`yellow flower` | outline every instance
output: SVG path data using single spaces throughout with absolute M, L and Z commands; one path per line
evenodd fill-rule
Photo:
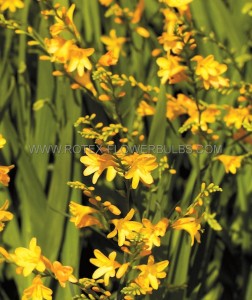
M 75 223 L 75 225 L 77 228 L 81 228 L 86 227 L 97 225 L 97 226 L 101 226 L 101 224 L 98 219 L 93 216 L 90 216 L 90 214 L 97 213 L 98 211 L 88 206 L 84 206 L 71 201 L 69 207 L 70 207 L 70 211 L 73 216 L 71 217 L 70 221 Z
M 1 208 L 0 206 L 0 232 L 2 231 L 5 225 L 4 222 L 5 222 L 9 221 L 13 219 L 13 214 L 7 211 L 7 210 L 9 206 L 9 202 L 7 199 Z
M 125 156 L 123 160 L 123 163 L 127 165 L 129 168 L 124 177 L 127 179 L 131 179 L 132 177 L 132 189 L 136 189 L 138 185 L 140 180 L 146 184 L 152 184 L 153 182 L 153 178 L 150 172 L 157 168 L 158 164 L 157 164 L 155 156 L 154 156 L 150 154 L 140 154 L 134 153 L 133 155 Z
M 119 58 L 120 53 L 123 45 L 126 41 L 127 39 L 124 37 L 117 37 L 115 29 L 112 29 L 109 34 L 109 36 L 102 36 L 101 38 L 102 44 L 103 42 L 106 46 L 107 51 L 112 51 L 113 55 L 115 58 Z
M 77 70 L 78 75 L 81 77 L 84 75 L 84 68 L 91 70 L 92 66 L 92 65 L 89 59 L 87 58 L 90 56 L 94 53 L 94 48 L 81 49 L 75 45 L 72 45 L 70 49 L 69 60 L 69 62 L 67 67 L 67 71 L 70 72 Z
M 155 113 L 155 108 L 147 103 L 146 101 L 142 100 L 140 103 L 138 108 L 137 109 L 137 113 L 141 116 L 147 116 L 154 115 Z
M 25 277 L 32 273 L 33 270 L 37 270 L 37 271 L 41 272 L 45 271 L 46 267 L 41 254 L 41 249 L 38 245 L 37 247 L 37 242 L 36 238 L 32 238 L 29 245 L 29 249 L 21 247 L 17 248 L 16 247 L 15 254 L 10 255 L 11 258 L 19 268 L 16 270 L 21 273 L 25 276 Z
M 167 32 L 163 32 L 161 37 L 158 38 L 160 44 L 163 44 L 163 47 L 166 52 L 170 53 L 171 51 L 176 54 L 180 54 L 184 46 L 183 40 L 182 42 L 179 38 L 179 37 L 176 36 Z
M 81 156 L 80 160 L 87 168 L 83 171 L 84 176 L 87 176 L 93 173 L 94 173 L 92 180 L 92 183 L 95 184 L 102 173 L 106 168 L 107 170 L 106 180 L 111 181 L 116 177 L 116 172 L 115 168 L 117 165 L 112 155 L 108 154 L 104 153 L 106 154 L 99 155 L 87 148 L 86 151 L 87 156 Z
M 47 52 L 52 56 L 48 58 L 53 62 L 55 61 L 56 62 L 65 64 L 69 59 L 70 55 L 70 51 L 72 44 L 73 46 L 73 42 L 72 40 L 68 40 L 68 41 L 59 37 L 56 37 L 52 39 L 45 38 L 47 39 L 44 40 L 47 51 Z M 43 58 L 43 59 L 47 57 L 42 56 L 41 59 Z
M 190 115 L 196 111 L 197 111 L 197 106 L 195 102 L 184 94 L 178 94 L 176 98 L 169 96 L 168 95 L 167 107 L 166 116 L 169 120 L 173 120 L 177 118 L 179 116 L 184 114 L 188 114 Z
M 24 6 L 24 5 L 23 1 L 19 0 L 1 0 L 0 3 L 0 11 L 4 11 L 8 9 L 9 10 L 12 12 L 15 12 L 17 8 L 23 8 Z
M 3 148 L 6 143 L 6 139 L 4 138 L 3 137 L 0 133 L 0 149 Z
M 91 258 L 90 261 L 92 264 L 98 267 L 98 269 L 93 273 L 92 278 L 95 279 L 99 278 L 104 275 L 104 283 L 106 287 L 109 283 L 109 278 L 111 277 L 115 277 L 116 273 L 115 270 L 119 268 L 121 266 L 116 260 L 115 262 L 116 255 L 117 255 L 115 251 L 111 252 L 107 258 L 102 252 L 95 248 L 94 253 L 94 254 L 96 258 Z
M 56 36 L 62 32 L 64 30 L 68 28 L 74 32 L 77 37 L 79 37 L 79 34 L 75 25 L 73 21 L 73 15 L 75 8 L 75 4 L 72 4 L 70 8 L 68 10 L 64 7 L 62 7 L 61 11 L 59 8 L 57 11 L 57 15 L 55 18 L 57 22 L 51 26 L 50 27 L 50 32 L 52 36 Z
M 155 225 L 151 223 L 148 219 L 143 219 L 142 222 L 144 226 L 140 231 L 140 233 L 143 237 L 143 239 L 148 247 L 146 250 L 151 250 L 153 246 L 154 245 L 159 247 L 160 245 L 160 240 L 159 236 L 163 237 L 164 236 L 169 223 L 169 221 L 167 218 L 163 218 Z
M 227 126 L 229 127 L 234 125 L 236 129 L 240 129 L 245 122 L 248 121 L 252 120 L 252 116 L 250 110 L 251 112 L 251 107 L 241 107 L 237 108 L 231 107 L 227 107 L 228 112 L 224 118 L 224 120 Z
M 10 179 L 10 177 L 8 175 L 9 171 L 14 168 L 14 165 L 9 165 L 11 166 L 0 166 L 0 184 L 1 182 L 4 186 L 8 186 Z
M 107 66 L 116 65 L 118 60 L 118 57 L 114 56 L 114 54 L 112 50 L 109 51 L 100 57 L 100 60 L 99 58 L 98 64 L 102 66 Z
M 134 232 L 140 232 L 138 231 L 142 228 L 142 224 L 138 222 L 134 221 L 130 221 L 133 217 L 135 211 L 133 210 L 135 209 L 131 209 L 127 215 L 126 214 L 125 218 L 111 220 L 111 223 L 115 225 L 115 227 L 113 231 L 107 235 L 107 238 L 112 238 L 116 236 L 117 233 L 118 235 L 118 244 L 121 248 L 125 242 L 126 238 L 130 236 Z
M 195 111 L 192 110 L 189 112 L 190 116 L 185 122 L 183 125 L 184 126 L 191 124 L 192 124 L 192 132 L 196 133 L 200 127 L 202 131 L 207 131 L 208 129 L 208 124 L 211 124 L 215 122 L 216 121 L 216 117 L 220 115 L 221 113 L 222 112 L 218 109 L 217 109 L 215 104 L 211 104 L 205 108 L 201 113 L 201 116 L 199 113 L 198 109 L 195 109 Z
M 60 262 L 56 261 L 54 262 L 53 262 L 51 270 L 54 274 L 56 279 L 57 279 L 62 287 L 64 287 L 66 286 L 66 282 L 69 281 L 73 283 L 76 283 L 78 280 L 72 275 L 73 271 L 73 268 L 69 266 L 63 266 Z
M 201 219 L 197 219 L 194 217 L 185 217 L 179 219 L 172 224 L 172 227 L 176 230 L 184 230 L 188 232 L 190 234 L 191 238 L 191 246 L 193 246 L 194 242 L 194 238 L 196 238 L 197 242 L 200 243 L 200 235 L 199 230 L 200 232 L 201 227 L 200 223 Z
M 225 168 L 226 173 L 230 173 L 229 172 L 236 175 L 237 169 L 241 167 L 241 163 L 244 157 L 245 156 L 236 156 L 224 155 L 220 155 L 214 158 L 216 160 L 220 160 L 223 164 Z
M 198 75 L 203 82 L 204 87 L 207 91 L 210 87 L 212 87 L 216 89 L 221 87 L 225 87 L 229 86 L 228 79 L 224 78 L 219 75 L 223 74 L 227 70 L 227 66 L 224 64 L 219 64 L 216 60 L 215 62 L 214 57 L 213 55 L 209 55 L 205 58 L 199 55 L 192 57 L 192 61 L 196 61 L 197 63 L 196 71 L 196 75 Z
M 185 79 L 186 77 L 185 73 L 186 67 L 181 65 L 180 64 L 180 63 L 182 59 L 177 56 L 169 55 L 166 57 L 161 57 L 157 59 L 157 63 L 160 69 L 157 74 L 160 78 L 162 76 L 161 83 L 164 84 L 168 81 L 170 82 L 168 83 L 174 83 L 179 82 Z
M 167 8 L 165 9 L 162 10 L 162 11 L 164 18 L 164 22 L 165 22 L 164 26 L 164 30 L 170 35 L 173 35 L 176 27 L 181 23 L 181 22 L 178 15 L 176 14 L 174 10 Z
M 33 280 L 32 285 L 26 289 L 25 289 L 23 293 L 22 300 L 30 300 L 28 299 L 35 300 L 52 300 L 52 291 L 51 289 L 44 286 L 43 284 L 40 276 L 36 276 Z
M 159 281 L 158 279 L 165 278 L 167 273 L 162 271 L 168 266 L 169 262 L 168 260 L 162 261 L 155 264 L 154 262 L 154 258 L 151 254 L 148 259 L 148 261 L 147 265 L 141 265 L 134 267 L 140 270 L 141 272 L 139 276 L 141 276 L 145 287 L 151 285 L 152 288 L 156 290 L 158 289 Z

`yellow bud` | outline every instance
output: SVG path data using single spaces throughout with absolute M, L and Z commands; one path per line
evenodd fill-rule
M 53 71 L 52 74 L 54 76 L 62 76 L 65 74 L 63 72 L 56 70 L 57 71 Z
M 127 143 L 128 141 L 128 139 L 126 138 L 121 138 L 119 141 L 122 143 Z
M 151 54 L 153 57 L 157 57 L 162 51 L 161 49 L 154 49 L 151 53 Z
M 150 34 L 148 30 L 143 27 L 137 27 L 136 30 L 137 33 L 141 36 L 145 38 L 149 38 L 150 36 Z
M 38 58 L 41 60 L 45 60 L 43 61 L 47 60 L 51 60 L 50 56 L 43 55 Z
M 177 206 L 176 208 L 175 206 L 175 211 L 179 213 L 182 213 L 182 211 L 181 207 Z
M 143 141 L 145 137 L 143 134 L 139 136 L 139 141 Z
M 99 96 L 99 100 L 102 101 L 107 101 L 111 100 L 111 97 L 105 94 L 103 94 Z
M 120 215 L 121 213 L 120 209 L 118 208 L 114 205 L 110 205 L 108 208 L 110 212 L 114 214 L 115 215 Z
M 203 192 L 206 188 L 206 183 L 204 182 L 202 182 L 201 187 L 201 192 Z
M 40 110 L 44 105 L 46 101 L 47 103 L 47 100 L 43 99 L 39 100 L 37 100 L 33 105 L 33 110 L 36 111 Z
M 96 124 L 95 128 L 99 128 L 103 127 L 103 123 L 101 122 L 100 122 Z
M 127 93 L 123 91 L 119 93 L 117 97 L 120 98 L 125 96 L 126 94 Z
M 213 141 L 214 140 L 218 140 L 219 139 L 219 135 L 216 135 L 216 134 L 212 136 Z
M 16 31 L 15 29 L 15 33 L 18 34 L 26 34 L 26 32 L 22 30 L 17 29 Z
M 71 84 L 71 88 L 74 90 L 76 90 L 82 87 L 78 84 L 76 83 L 72 83 L 74 84 Z M 54 76 L 55 76 L 55 75 L 54 74 Z
M 29 25 L 27 30 L 29 31 L 27 32 L 31 34 L 33 32 L 33 28 L 30 26 Z
M 39 45 L 39 42 L 35 41 L 31 40 L 33 41 L 29 41 L 26 43 L 30 46 L 34 46 Z

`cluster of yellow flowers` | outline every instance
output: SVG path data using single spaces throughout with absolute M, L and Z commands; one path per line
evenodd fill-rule
M 111 29 L 108 36 L 102 36 L 101 40 L 106 46 L 108 52 L 100 56 L 92 75 L 95 82 L 95 87 L 90 78 L 90 71 L 93 67 L 88 57 L 95 52 L 93 48 L 83 49 L 76 46 L 76 42 L 80 40 L 80 36 L 73 21 L 74 5 L 68 9 L 57 6 L 42 13 L 48 17 L 53 15 L 57 22 L 51 26 L 50 31 L 53 37 L 52 39 L 45 39 L 45 46 L 50 56 L 50 60 L 63 64 L 66 72 L 73 72 L 77 69 L 77 73 L 74 77 L 75 82 L 71 87 L 76 88 L 83 87 L 88 90 L 102 102 L 111 101 L 117 105 L 117 100 L 127 96 L 124 87 L 128 82 L 134 88 L 139 88 L 144 92 L 143 97 L 140 101 L 137 110 L 138 116 L 144 117 L 154 115 L 156 110 L 157 96 L 160 90 L 156 87 L 138 82 L 133 76 L 119 75 L 106 70 L 106 68 L 116 64 L 123 53 L 123 46 L 127 41 L 127 37 L 118 37 L 115 29 Z M 161 7 L 160 9 L 164 17 L 163 34 L 157 39 L 162 48 L 153 49 L 152 55 L 157 56 L 164 51 L 165 55 L 156 59 L 159 67 L 157 74 L 161 79 L 161 83 L 175 84 L 184 81 L 191 83 L 196 91 L 203 89 L 207 90 L 211 88 L 220 90 L 231 89 L 229 79 L 221 76 L 227 69 L 227 65 L 218 63 L 213 55 L 203 56 L 193 53 L 196 47 L 195 32 L 188 27 L 191 20 L 189 5 L 192 1 L 160 1 Z M 240 95 L 238 99 L 242 104 L 238 108 L 225 104 L 221 105 L 209 104 L 198 98 L 198 92 L 188 95 L 180 93 L 175 97 L 167 93 L 167 117 L 169 121 L 174 121 L 184 115 L 189 116 L 178 131 L 182 133 L 190 129 L 194 135 L 199 133 L 204 137 L 208 135 L 212 141 L 217 141 L 221 132 L 218 134 L 216 127 L 216 122 L 224 122 L 227 129 L 234 125 L 237 130 L 241 129 L 250 132 L 252 128 L 251 105 L 249 101 L 249 87 L 242 85 L 240 89 Z M 144 11 L 144 1 L 140 0 L 133 12 L 122 8 L 113 1 L 100 1 L 102 5 L 108 7 L 106 17 L 114 16 L 114 20 L 117 24 L 134 26 L 140 22 Z M 116 163 L 112 158 L 110 167 L 100 166 L 100 172 L 94 171 L 94 182 L 103 169 L 108 169 L 108 178 L 113 179 L 116 173 Z M 226 171 L 231 169 L 226 167 L 225 161 L 229 161 L 229 154 L 213 158 L 213 162 L 218 160 L 224 163 Z M 75 39 L 71 40 L 62 38 L 58 35 L 67 31 L 71 32 Z M 90 129 L 83 129 L 83 136 L 93 136 L 94 131 Z M 103 153 L 102 160 L 109 157 Z M 143 135 L 139 134 L 140 141 L 144 139 Z M 61 75 L 61 72 L 57 71 L 53 75 Z M 90 166 L 85 173 L 91 172 Z M 114 118 L 120 123 L 118 116 Z M 146 182 L 151 182 L 150 177 Z M 49 59 L 47 56 L 41 59 Z M 204 139 L 208 142 L 208 138 L 202 138 Z M 88 154 L 91 160 L 91 153 Z M 134 187 L 138 185 L 134 183 Z
M 88 198 L 90 204 L 85 206 L 72 201 L 69 206 L 71 216 L 70 221 L 74 223 L 77 228 L 82 228 L 95 226 L 106 233 L 108 239 L 114 239 L 124 254 L 123 264 L 116 259 L 117 254 L 114 250 L 107 256 L 98 249 L 93 250 L 95 258 L 91 258 L 90 262 L 98 268 L 93 272 L 92 279 L 83 278 L 79 280 L 74 276 L 72 267 L 63 265 L 58 261 L 52 262 L 43 255 L 35 237 L 31 239 L 28 248 L 18 246 L 12 254 L 0 246 L 1 261 L 17 265 L 16 272 L 25 277 L 35 273 L 31 286 L 24 290 L 22 300 L 51 300 L 53 291 L 44 285 L 42 278 L 50 276 L 56 279 L 62 288 L 66 287 L 67 282 L 78 285 L 85 295 L 90 295 L 90 286 L 93 293 L 101 299 L 109 299 L 111 292 L 105 289 L 109 286 L 110 278 L 124 278 L 124 284 L 120 292 L 125 295 L 125 299 L 134 299 L 136 295 L 146 295 L 159 288 L 160 280 L 166 277 L 165 270 L 169 264 L 168 260 L 156 262 L 152 251 L 154 247 L 161 247 L 161 238 L 165 236 L 167 229 L 184 230 L 190 234 L 192 247 L 195 239 L 200 243 L 201 222 L 204 203 L 203 199 L 213 192 L 222 190 L 213 184 L 207 186 L 203 183 L 200 194 L 196 198 L 193 204 L 183 213 L 181 207 L 176 207 L 179 216 L 173 221 L 163 217 L 155 225 L 149 218 L 142 218 L 141 222 L 132 220 L 136 212 L 133 208 L 123 218 L 117 218 L 122 213 L 117 206 L 95 194 L 95 187 L 89 187 L 80 182 L 69 182 L 70 187 L 81 189 Z M 129 170 L 124 174 L 125 179 L 133 178 L 132 188 L 136 188 L 140 179 L 147 184 L 151 184 L 153 180 L 150 171 L 158 166 L 153 155 L 127 155 L 122 151 L 115 156 L 106 153 L 99 155 L 87 149 L 87 156 L 81 157 L 81 162 L 89 166 L 84 170 L 84 175 L 89 175 L 95 172 L 93 179 L 94 184 L 103 170 L 111 168 L 112 175 L 108 175 L 108 180 L 113 180 L 115 173 L 115 169 L 126 165 Z M 13 215 L 7 211 L 8 201 L 0 209 L 0 220 L 1 230 L 3 230 L 3 222 L 12 220 Z M 147 255 L 147 264 L 140 264 Z M 115 157 L 121 159 L 120 163 L 115 163 Z M 5 140 L 1 137 L 1 145 L 5 144 Z M 115 227 L 111 230 L 110 223 Z M 87 116 L 85 120 L 91 120 Z

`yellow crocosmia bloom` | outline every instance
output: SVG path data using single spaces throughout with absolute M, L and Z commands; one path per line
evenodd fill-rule
M 98 269 L 93 273 L 92 278 L 95 279 L 102 277 L 104 274 L 104 283 L 106 287 L 109 283 L 109 278 L 111 277 L 115 277 L 116 273 L 115 269 L 117 269 L 121 266 L 116 260 L 115 262 L 116 255 L 117 255 L 115 251 L 111 252 L 107 258 L 102 252 L 95 248 L 94 253 L 94 254 L 96 258 L 91 258 L 90 261 L 92 264 L 98 267 Z
M 36 270 L 40 272 L 44 272 L 46 268 L 46 267 L 41 254 L 41 249 L 38 245 L 37 247 L 37 242 L 36 238 L 32 238 L 30 242 L 28 250 L 27 248 L 20 247 L 16 249 L 14 253 L 10 255 L 12 260 L 14 261 L 17 266 L 19 266 L 18 271 L 21 271 L 23 275 L 25 277 L 31 274 L 33 270 Z
M 150 172 L 157 168 L 158 167 L 158 163 L 156 161 L 156 157 L 150 154 L 140 154 L 134 153 L 133 155 L 125 156 L 123 160 L 123 164 L 127 165 L 129 168 L 124 177 L 127 179 L 131 179 L 132 177 L 132 189 L 136 189 L 138 185 L 140 180 L 144 183 L 147 184 L 152 184 L 153 182 L 153 178 Z
M 165 24 L 164 25 L 164 30 L 168 33 L 166 34 L 173 35 L 174 33 L 176 27 L 177 29 L 177 25 L 181 23 L 180 19 L 179 21 L 179 16 L 176 14 L 174 10 L 167 8 L 165 9 L 163 9 L 162 12 L 164 16 L 164 20 Z
M 6 143 L 6 139 L 0 134 L 0 149 L 3 148 Z
M 106 46 L 107 51 L 112 51 L 115 58 L 119 58 L 120 53 L 123 45 L 126 41 L 127 39 L 124 37 L 117 37 L 115 29 L 112 29 L 109 34 L 109 36 L 102 36 L 101 38 L 102 44 L 103 42 Z
M 11 12 L 15 12 L 17 8 L 23 8 L 24 6 L 24 4 L 22 0 L 1 0 L 0 3 L 0 11 L 10 10 Z
M 195 102 L 184 94 L 179 94 L 178 93 L 177 98 L 175 98 L 169 95 L 168 97 L 167 106 L 166 117 L 171 120 L 171 121 L 175 119 L 179 116 L 184 114 L 188 114 L 190 115 L 195 113 L 196 110 L 197 112 L 197 106 Z
M 195 133 L 197 132 L 200 127 L 202 131 L 207 131 L 208 129 L 208 124 L 212 124 L 215 123 L 216 119 L 216 117 L 220 115 L 221 113 L 221 111 L 217 108 L 215 104 L 211 104 L 203 110 L 200 115 L 198 109 L 196 109 L 193 113 L 192 109 L 189 114 L 190 116 L 185 122 L 183 125 L 184 126 L 191 124 L 193 124 L 192 127 L 192 132 Z
M 224 120 L 224 121 L 228 127 L 232 126 L 234 125 L 236 129 L 240 129 L 245 122 L 248 121 L 252 121 L 252 107 L 242 107 L 236 108 L 227 106 L 226 109 L 229 112 L 225 115 Z
M 49 288 L 43 285 L 43 283 L 40 276 L 36 276 L 33 280 L 32 285 L 26 289 L 25 289 L 23 293 L 22 300 L 52 300 L 52 290 Z
M 73 45 L 70 49 L 69 62 L 67 66 L 67 71 L 70 72 L 77 70 L 78 75 L 81 77 L 84 75 L 84 68 L 90 70 L 92 69 L 92 65 L 88 57 L 92 55 L 94 52 L 94 48 L 90 48 L 84 49 L 80 48 L 75 45 Z
M 192 61 L 196 61 L 197 63 L 195 74 L 203 81 L 203 85 L 206 90 L 207 90 L 211 87 L 215 88 L 216 89 L 223 87 L 228 87 L 229 85 L 228 79 L 225 78 L 219 75 L 223 74 L 227 70 L 227 66 L 224 64 L 219 64 L 216 60 L 215 62 L 214 57 L 213 55 L 209 55 L 205 58 L 199 55 L 192 57 Z
M 99 65 L 103 66 L 107 66 L 116 65 L 118 61 L 118 57 L 114 56 L 114 54 L 112 50 L 109 51 L 100 57 L 100 58 L 98 62 Z
M 75 4 L 72 4 L 70 8 L 68 10 L 64 7 L 61 7 L 63 8 L 57 10 L 57 15 L 55 18 L 57 22 L 50 27 L 50 32 L 52 36 L 56 36 L 66 29 L 68 28 L 74 32 L 75 36 L 79 37 L 79 33 L 73 21 L 73 16 L 75 8 Z
M 214 158 L 216 160 L 218 160 L 222 162 L 225 168 L 226 173 L 230 173 L 229 172 L 236 175 L 237 169 L 241 167 L 242 160 L 244 159 L 244 156 L 236 156 L 226 155 L 222 154 L 224 155 L 220 155 Z
M 13 219 L 13 214 L 7 211 L 7 210 L 9 206 L 9 202 L 7 199 L 1 208 L 0 206 L 0 233 L 3 229 L 5 224 L 3 223 L 9 221 Z
M 172 224 L 172 228 L 173 228 L 176 230 L 184 230 L 188 232 L 190 234 L 191 238 L 191 246 L 193 246 L 194 242 L 194 238 L 196 238 L 197 242 L 200 243 L 200 232 L 201 227 L 200 223 L 201 219 L 199 219 L 192 217 L 185 217 L 179 219 Z
M 84 176 L 87 176 L 93 173 L 94 173 L 92 180 L 92 183 L 95 184 L 102 173 L 106 168 L 107 170 L 106 180 L 111 181 L 116 177 L 116 172 L 115 167 L 117 167 L 117 163 L 114 161 L 114 157 L 112 155 L 104 153 L 105 154 L 99 155 L 97 154 L 91 150 L 87 148 L 86 151 L 87 156 L 81 156 L 80 160 L 87 168 L 83 171 Z
M 165 51 L 169 53 L 172 51 L 174 53 L 178 55 L 179 54 L 180 54 L 183 49 L 184 45 L 183 41 L 178 37 L 173 34 L 171 34 L 167 32 L 163 32 L 161 37 L 158 38 L 160 44 L 162 44 Z
M 68 41 L 59 37 L 54 37 L 56 38 L 50 39 L 46 38 L 44 42 L 45 42 L 45 46 L 47 50 L 47 51 L 51 56 L 50 58 L 52 62 L 56 62 L 64 64 L 69 60 L 70 56 L 70 51 L 73 44 L 73 42 L 72 40 L 68 40 Z
M 142 100 L 139 105 L 137 109 L 137 113 L 141 116 L 147 116 L 154 115 L 155 113 L 155 108 L 147 103 L 146 101 Z
M 66 282 L 69 281 L 73 283 L 75 283 L 79 281 L 72 275 L 73 271 L 73 268 L 69 266 L 63 266 L 60 262 L 56 261 L 54 262 L 53 262 L 51 270 L 55 276 L 55 277 L 59 282 L 62 287 L 64 287 L 66 286 Z
M 146 251 L 147 250 L 151 250 L 153 248 L 153 244 L 154 245 L 158 247 L 160 246 L 160 236 L 162 237 L 164 236 L 169 223 L 169 221 L 167 218 L 163 218 L 155 225 L 150 222 L 151 221 L 147 219 L 143 219 L 141 223 L 145 226 L 140 230 L 140 234 L 142 235 L 143 239 L 144 240 L 147 247 Z
M 115 219 L 111 220 L 111 222 L 115 227 L 113 231 L 107 235 L 108 238 L 112 238 L 116 236 L 118 233 L 118 244 L 120 247 L 123 246 L 127 238 L 127 237 L 131 236 L 133 232 L 139 232 L 143 225 L 140 223 L 135 221 L 131 221 L 135 212 L 134 209 L 131 209 L 127 215 L 123 218 L 119 219 Z
M 97 226 L 101 226 L 101 224 L 97 218 L 93 216 L 89 215 L 91 214 L 99 212 L 95 209 L 88 206 L 84 206 L 71 201 L 69 206 L 71 214 L 73 215 L 70 220 L 72 222 L 74 222 L 76 227 L 79 228 L 87 227 L 97 225 Z
M 185 72 L 187 68 L 185 67 L 187 66 L 180 65 L 180 63 L 182 59 L 180 57 L 172 55 L 168 55 L 167 57 L 161 57 L 157 59 L 157 63 L 160 69 L 159 70 L 157 74 L 160 77 L 162 77 L 161 82 L 163 84 L 165 84 L 168 80 L 170 84 L 175 83 L 182 81 L 186 78 Z
M 9 165 L 11 166 L 0 166 L 0 184 L 1 182 L 4 186 L 8 186 L 8 185 L 10 181 L 10 177 L 8 175 L 9 171 L 14 168 L 14 165 Z
M 168 266 L 169 262 L 168 260 L 162 261 L 155 264 L 154 262 L 154 258 L 151 254 L 148 259 L 148 261 L 147 265 L 141 265 L 134 267 L 140 270 L 142 272 L 138 275 L 142 278 L 144 286 L 150 286 L 157 291 L 158 287 L 159 283 L 160 283 L 158 279 L 165 278 L 166 276 L 166 272 L 164 272 L 164 269 Z

